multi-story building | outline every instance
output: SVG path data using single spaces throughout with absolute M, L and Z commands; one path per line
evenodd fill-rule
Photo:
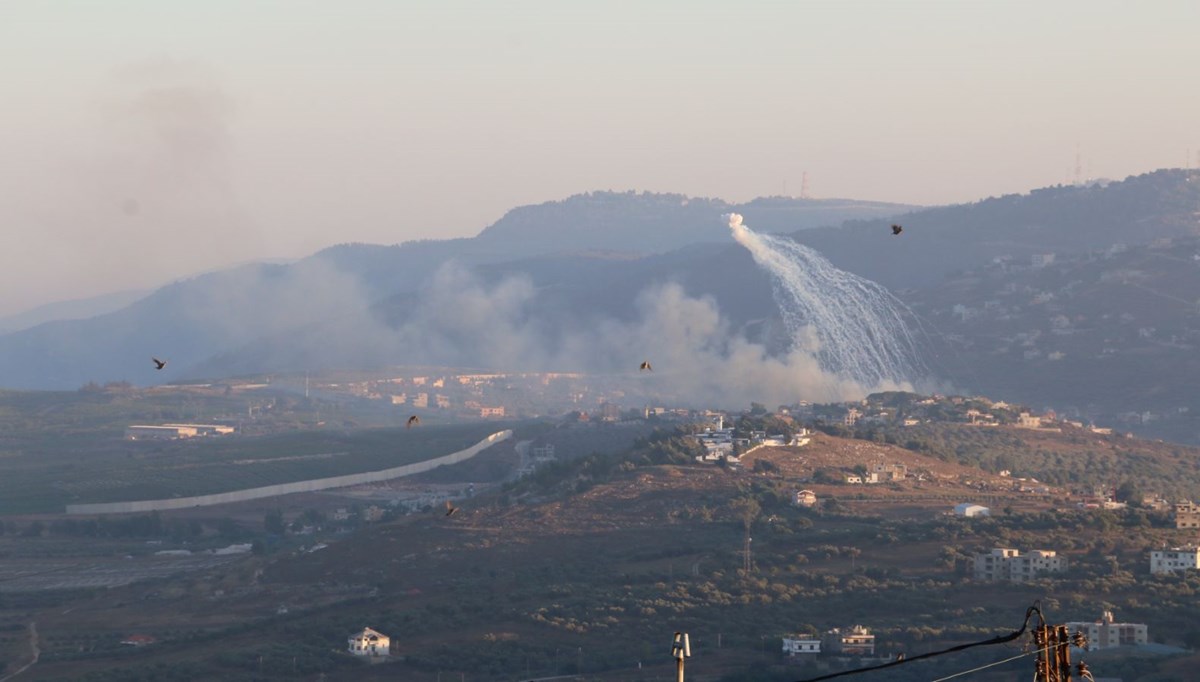
M 1192 547 L 1176 547 L 1174 548 L 1150 551 L 1150 573 L 1155 574 L 1163 574 L 1182 571 L 1200 569 L 1200 548 Z
M 1087 638 L 1086 650 L 1093 650 L 1144 644 L 1148 644 L 1148 629 L 1146 624 L 1116 623 L 1111 611 L 1104 611 L 1100 620 L 1095 622 L 1068 622 L 1067 626 L 1070 632 L 1082 632 Z
M 827 651 L 834 654 L 865 656 L 873 656 L 875 648 L 875 637 L 865 626 L 855 625 L 845 631 L 836 628 L 827 632 L 822 643 Z
M 1040 550 L 1033 550 L 1023 556 L 1018 549 L 997 548 L 988 553 L 975 555 L 973 575 L 976 580 L 1024 582 L 1034 579 L 1042 574 L 1064 571 L 1067 566 L 1067 558 L 1057 555 L 1056 551 Z
M 390 638 L 383 634 L 368 627 L 364 628 L 362 632 L 351 635 L 348 639 L 348 651 L 354 655 L 365 656 L 388 656 L 390 652 Z
M 1200 528 L 1200 506 L 1192 502 L 1186 502 L 1184 503 L 1176 503 L 1174 509 L 1175 522 L 1178 529 L 1195 529 Z

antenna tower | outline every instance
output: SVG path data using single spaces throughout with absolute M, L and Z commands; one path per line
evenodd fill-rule
M 1078 186 L 1082 185 L 1082 171 L 1081 154 L 1077 143 L 1077 149 L 1075 157 L 1074 176 L 1074 184 Z
M 809 180 L 807 171 L 802 172 L 802 181 L 800 195 L 800 199 L 810 199 L 809 188 Z

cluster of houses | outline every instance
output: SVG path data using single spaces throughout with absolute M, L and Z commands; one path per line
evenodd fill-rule
M 839 656 L 875 656 L 875 635 L 871 634 L 868 628 L 861 625 L 855 625 L 845 629 L 835 628 L 828 631 L 819 637 L 801 636 L 783 637 L 782 648 L 784 654 L 790 657 L 824 654 Z
M 732 464 L 738 464 L 742 455 L 757 447 L 764 446 L 780 447 L 784 446 L 799 447 L 806 445 L 810 442 L 810 432 L 804 428 L 799 429 L 790 437 L 780 434 L 768 434 L 764 431 L 752 431 L 748 437 L 734 437 L 735 428 L 725 426 L 722 418 L 718 417 L 715 424 L 692 436 L 698 442 L 705 448 L 705 454 L 696 456 L 697 461 L 704 463 L 712 463 L 724 460 Z
M 819 637 L 797 635 L 784 637 L 782 641 L 782 653 L 794 662 L 809 656 L 820 655 L 870 657 L 875 656 L 876 642 L 869 629 L 860 624 L 845 629 L 833 628 Z M 1104 611 L 1100 619 L 1094 622 L 1082 621 L 1066 623 L 1068 630 L 1073 633 L 1078 632 L 1086 636 L 1085 648 L 1090 651 L 1149 644 L 1147 624 L 1117 623 L 1111 611 Z
M 996 581 L 1025 582 L 1053 573 L 1062 573 L 1069 567 L 1067 558 L 1052 550 L 1033 550 L 1023 554 L 1020 550 L 1009 548 L 995 548 L 987 552 L 972 555 L 972 575 L 977 580 L 992 582 Z M 1150 551 L 1149 568 L 1151 574 L 1160 575 L 1200 569 L 1200 548 L 1194 546 L 1166 548 Z

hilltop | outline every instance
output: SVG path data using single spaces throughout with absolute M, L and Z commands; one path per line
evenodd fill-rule
M 1054 621 L 1094 619 L 1101 608 L 1116 609 L 1124 620 L 1148 623 L 1154 642 L 1200 644 L 1191 616 L 1197 605 L 1192 578 L 1166 580 L 1147 574 L 1147 550 L 1185 539 L 1164 514 L 1143 511 L 1077 510 L 1067 486 L 1024 491 L 1014 478 L 896 445 L 819 433 L 804 447 L 761 447 L 743 456 L 741 470 L 692 463 L 686 430 L 662 432 L 619 454 L 585 456 L 551 466 L 493 493 L 458 501 L 463 511 L 449 519 L 436 509 L 342 534 L 320 530 L 216 572 L 52 602 L 36 610 L 40 630 L 54 633 L 30 679 L 103 678 L 101 670 L 140 675 L 169 662 L 192 675 L 293 680 L 296 672 L 338 679 L 435 679 L 440 672 L 494 679 L 582 672 L 595 679 L 651 679 L 668 669 L 669 659 L 657 644 L 678 628 L 690 632 L 696 657 L 690 669 L 697 680 L 794 679 L 810 673 L 779 664 L 779 636 L 863 623 L 876 633 L 881 652 L 920 652 L 1016 629 L 1025 606 L 1037 598 Z M 968 557 L 996 546 L 1055 550 L 1069 558 L 1069 571 L 1015 586 L 972 580 Z M 392 637 L 401 660 L 369 668 L 334 652 L 349 633 L 368 625 Z M 872 486 L 816 481 L 817 473 L 851 472 L 880 463 L 905 465 L 909 477 Z M 1073 434 L 1046 430 L 1021 450 L 1026 459 L 1050 466 L 1074 452 Z M 1001 652 L 988 650 L 889 675 L 894 680 L 926 679 L 996 659 Z M 133 628 L 159 638 L 159 644 L 132 651 L 105 646 Z M 1096 671 L 1120 669 L 1131 680 L 1163 663 L 1119 658 Z M 983 502 L 993 509 L 992 518 L 958 519 L 949 512 L 960 501 Z M 815 492 L 819 501 L 813 510 L 792 505 L 792 493 L 803 487 Z M 752 571 L 742 572 L 745 524 L 753 535 Z M 1025 429 L 1001 425 L 981 428 L 1024 443 Z M 265 627 L 287 639 L 264 647 L 257 633 Z M 285 506 L 285 516 L 321 517 Z M 247 522 L 262 511 L 245 508 Z
M 665 371 L 624 387 L 632 401 L 693 400 L 696 407 L 724 397 L 733 405 L 755 399 L 772 372 L 748 372 L 729 361 L 732 348 L 768 364 L 791 347 L 767 274 L 728 236 L 715 211 L 744 210 L 747 225 L 767 229 L 804 222 L 798 215 L 842 204 L 768 198 L 739 206 L 672 195 L 596 193 L 515 211 L 476 238 L 389 246 L 336 246 L 292 265 L 249 266 L 172 284 L 119 311 L 87 320 L 56 322 L 0 337 L 0 382 L 12 386 L 75 388 L 88 382 L 125 379 L 139 383 L 335 367 L 367 370 L 393 365 L 438 364 L 509 370 L 580 372 L 619 376 L 652 353 Z M 838 266 L 889 285 L 912 312 L 918 345 L 931 372 L 918 383 L 1060 409 L 1084 421 L 1101 421 L 1144 433 L 1199 410 L 1188 393 L 1197 369 L 1189 354 L 1196 310 L 1183 293 L 1195 284 L 1196 212 L 1200 207 L 1200 173 L 1165 170 L 1102 185 L 1049 188 L 957 206 L 912 211 L 897 219 L 907 228 L 894 238 L 881 218 L 794 231 L 791 237 L 818 248 Z M 1160 434 L 1191 442 L 1200 430 L 1183 423 Z M 165 354 L 171 365 L 157 373 L 147 360 Z M 804 392 L 812 382 L 796 381 L 788 391 Z M 700 388 L 682 379 L 708 381 Z

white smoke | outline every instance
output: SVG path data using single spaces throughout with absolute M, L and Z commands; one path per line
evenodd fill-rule
M 243 280 L 226 274 L 227 285 L 204 301 L 187 300 L 185 307 L 208 319 L 225 320 L 210 331 L 230 340 L 252 329 L 275 337 L 249 347 L 296 368 L 348 363 L 457 366 L 509 371 L 567 371 L 594 374 L 598 382 L 625 393 L 624 402 L 739 408 L 755 401 L 773 405 L 805 400 L 820 402 L 858 399 L 875 390 L 911 390 L 908 382 L 883 375 L 869 382 L 822 366 L 824 338 L 814 324 L 798 328 L 790 351 L 773 355 L 764 344 L 749 340 L 730 324 L 712 297 L 691 295 L 679 283 L 665 282 L 646 287 L 632 302 L 634 314 L 628 320 L 597 312 L 543 310 L 546 300 L 526 275 L 516 275 L 487 283 L 466 266 L 450 261 L 439 268 L 421 292 L 391 302 L 391 325 L 384 324 L 369 302 L 371 297 L 355 276 L 313 259 L 278 271 L 250 269 Z M 728 216 L 730 228 L 744 239 L 757 238 L 735 214 Z M 654 372 L 638 372 L 641 361 L 650 360 Z
M 577 371 L 596 374 L 610 385 L 620 386 L 630 401 L 652 401 L 699 406 L 741 407 L 755 401 L 778 405 L 799 400 L 828 401 L 856 399 L 877 388 L 903 388 L 889 383 L 869 387 L 822 370 L 815 356 L 795 349 L 784 357 L 773 357 L 764 345 L 750 341 L 733 331 L 712 298 L 691 296 L 677 283 L 657 284 L 641 292 L 634 303 L 637 315 L 630 321 L 591 316 L 577 328 L 546 330 L 547 319 L 539 314 L 537 292 L 527 277 L 515 276 L 488 287 L 463 266 L 451 262 L 440 269 L 393 336 L 395 348 L 402 348 L 402 363 L 482 367 L 503 370 Z M 651 374 L 636 371 L 641 360 L 649 360 L 655 368 Z
M 757 234 L 744 225 L 739 214 L 728 214 L 728 220 L 734 238 L 750 252 L 756 262 L 770 274 L 781 315 L 792 339 L 792 349 L 810 355 L 827 371 L 865 386 L 906 385 L 914 377 L 924 372 L 915 341 L 905 321 L 906 314 L 911 317 L 907 307 L 882 286 L 836 267 L 815 250 L 789 239 Z

